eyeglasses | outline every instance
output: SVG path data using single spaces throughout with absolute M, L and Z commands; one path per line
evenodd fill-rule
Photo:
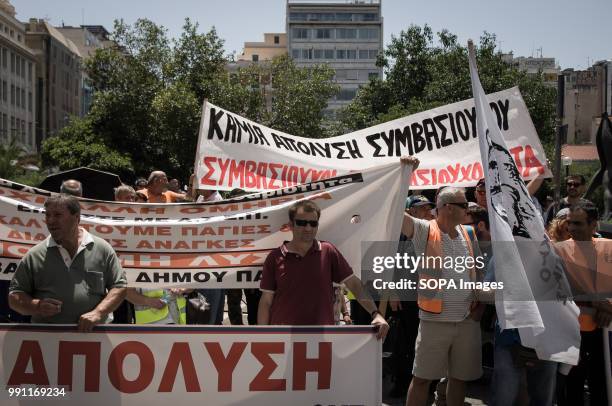
M 578 187 L 582 185 L 581 183 L 577 182 L 568 182 L 566 183 L 567 187 Z
M 463 209 L 468 209 L 469 205 L 469 203 L 467 202 L 452 202 L 448 203 L 445 204 L 449 205 L 453 205 L 459 207 Z
M 307 225 L 309 225 L 314 228 L 318 227 L 319 223 L 318 220 L 307 220 L 295 219 L 294 222 L 296 226 L 304 227 Z

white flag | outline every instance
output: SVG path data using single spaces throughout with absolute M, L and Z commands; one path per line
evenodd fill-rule
M 522 345 L 535 349 L 540 359 L 576 365 L 578 361 L 580 340 L 577 306 L 571 302 L 564 302 L 557 300 L 569 293 L 569 286 L 545 232 L 544 226 L 503 138 L 479 80 L 474 48 L 470 40 L 469 46 L 469 58 L 472 86 L 476 109 L 476 121 L 480 150 L 486 181 L 487 199 L 491 236 L 493 243 L 493 257 L 496 279 L 504 283 L 502 297 L 496 296 L 497 315 L 502 329 L 519 328 Z

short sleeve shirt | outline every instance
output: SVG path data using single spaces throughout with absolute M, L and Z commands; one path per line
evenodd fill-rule
M 468 316 L 473 296 L 469 290 L 459 289 L 444 289 L 442 298 L 443 302 L 442 312 L 439 314 L 431 313 L 421 310 L 419 314 L 420 319 L 433 321 L 456 322 L 462 321 Z M 442 233 L 441 250 L 444 257 L 466 257 L 470 255 L 467 243 L 458 225 L 457 230 L 458 236 L 454 239 L 450 238 L 448 234 Z M 421 219 L 414 219 L 414 226 L 413 243 L 415 250 L 417 256 L 424 255 L 426 249 L 429 232 L 429 222 Z M 469 271 L 458 273 L 453 269 L 442 269 L 441 279 L 453 279 L 458 287 L 461 279 L 465 282 L 470 281 Z M 476 255 L 478 249 L 477 244 L 472 244 Z
M 270 325 L 334 325 L 333 307 L 335 298 L 333 283 L 342 283 L 352 275 L 353 271 L 346 260 L 334 245 L 328 242 L 315 240 L 311 248 L 304 257 L 287 250 L 286 243 L 280 247 L 270 252 L 264 264 L 262 279 L 260 283 L 261 290 L 265 292 L 273 292 L 274 296 L 270 311 Z
M 22 259 L 10 283 L 9 292 L 24 292 L 37 299 L 51 298 L 62 301 L 61 312 L 55 316 L 45 317 L 38 315 L 32 317 L 32 323 L 77 323 L 81 315 L 94 309 L 103 299 L 106 295 L 107 291 L 113 288 L 121 288 L 127 285 L 125 274 L 121 267 L 119 259 L 110 245 L 100 237 L 92 236 L 90 240 L 75 256 L 69 264 L 65 261 L 58 245 L 49 244 L 49 240 L 43 241 L 32 248 Z

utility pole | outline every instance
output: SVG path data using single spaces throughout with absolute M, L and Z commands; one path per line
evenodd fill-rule
M 561 171 L 561 146 L 567 130 L 567 125 L 563 125 L 564 111 L 564 101 L 565 79 L 564 75 L 558 75 L 557 92 L 556 136 L 555 145 L 555 160 L 554 181 L 555 187 L 554 192 L 555 212 L 557 211 L 560 203 Z

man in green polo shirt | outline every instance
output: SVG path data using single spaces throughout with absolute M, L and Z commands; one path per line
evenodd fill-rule
M 78 330 L 84 332 L 91 331 L 95 325 L 106 321 L 107 317 L 125 298 L 127 281 L 116 253 L 106 241 L 90 234 L 79 226 L 80 216 L 80 204 L 76 197 L 68 195 L 59 195 L 48 198 L 45 204 L 45 217 L 50 236 L 29 250 L 20 263 L 11 281 L 9 289 L 9 304 L 12 309 L 24 315 L 31 315 L 33 323 L 46 323 L 65 324 L 78 323 Z

